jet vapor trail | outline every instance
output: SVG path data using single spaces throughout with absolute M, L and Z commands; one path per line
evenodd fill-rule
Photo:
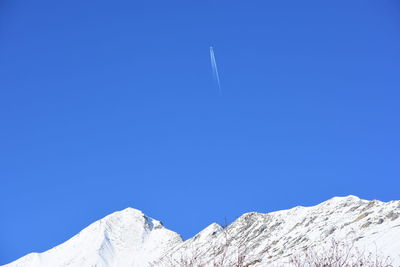
M 210 46 L 210 52 L 211 64 L 214 78 L 217 83 L 220 96 L 221 94 L 222 96 L 222 92 L 220 82 L 218 71 L 218 70 L 214 53 L 214 50 L 212 46 Z

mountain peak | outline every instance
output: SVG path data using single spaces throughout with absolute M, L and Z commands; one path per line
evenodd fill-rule
M 170 247 L 182 242 L 181 237 L 176 233 L 165 228 L 160 222 L 145 215 L 142 211 L 132 208 L 127 208 L 123 210 L 115 212 L 91 224 L 69 240 L 60 245 L 40 254 L 30 254 L 8 265 L 9 267 L 30 266 L 60 267 L 69 266 L 96 266 L 100 267 L 117 266 L 142 266 L 165 253 Z
M 167 262 L 174 262 L 176 266 L 195 261 L 194 266 L 237 266 L 240 258 L 242 265 L 261 266 L 294 266 L 289 263 L 291 256 L 301 253 L 306 249 L 316 247 L 329 252 L 333 241 L 340 249 L 355 248 L 350 252 L 355 253 L 354 258 L 358 258 L 357 251 L 361 251 L 380 257 L 392 256 L 395 263 L 400 263 L 399 253 L 400 249 L 400 215 L 400 201 L 385 202 L 364 200 L 352 195 L 343 197 L 335 197 L 315 206 L 308 207 L 298 206 L 291 209 L 278 211 L 264 214 L 255 212 L 245 213 L 227 227 L 210 235 L 207 228 L 192 238 L 187 240 L 172 250 L 159 261 L 157 266 L 169 266 Z
M 116 211 L 108 215 L 101 219 L 102 220 L 107 220 L 110 218 L 124 218 L 124 217 L 133 219 L 131 218 L 138 217 L 136 218 L 146 217 L 146 216 L 141 210 L 135 209 L 131 207 L 128 207 L 122 210 Z
M 255 212 L 245 213 L 231 224 L 224 228 L 216 223 L 212 223 L 192 238 L 183 242 L 178 234 L 167 229 L 158 221 L 147 216 L 141 211 L 130 207 L 113 213 L 93 223 L 66 242 L 43 253 L 31 253 L 6 266 L 11 267 L 67 267 L 90 266 L 104 267 L 179 266 L 231 266 L 238 265 L 236 260 L 240 259 L 244 265 L 259 266 L 280 265 L 287 266 L 290 257 L 302 252 L 306 249 L 316 247 L 320 249 L 328 248 L 333 240 L 348 244 L 366 253 L 371 252 L 393 257 L 392 266 L 400 263 L 400 205 L 400 201 L 383 202 L 375 200 L 369 201 L 350 195 L 342 197 L 335 197 L 315 206 L 307 207 L 299 206 L 291 209 L 262 214 Z
M 349 195 L 345 196 L 337 196 L 333 197 L 330 199 L 324 202 L 341 202 L 346 201 L 344 202 L 354 201 L 358 201 L 363 200 L 358 197 L 353 195 Z M 364 199 L 363 201 L 365 201 Z

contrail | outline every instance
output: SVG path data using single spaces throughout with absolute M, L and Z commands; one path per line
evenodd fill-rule
M 214 50 L 212 46 L 210 46 L 210 52 L 211 64 L 214 78 L 216 81 L 218 86 L 219 94 L 222 95 L 222 92 L 220 82 L 218 71 L 218 70 L 214 53 Z

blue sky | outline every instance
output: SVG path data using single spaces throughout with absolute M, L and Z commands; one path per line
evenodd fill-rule
M 398 1 L 297 1 L 230 1 L 226 0 L 178 1 L 97 1 L 2 0 L 0 7 L 0 265 L 33 251 L 44 251 L 68 239 L 92 222 L 112 212 L 129 206 L 140 209 L 150 216 L 163 221 L 166 226 L 188 238 L 212 222 L 230 222 L 243 213 L 251 211 L 266 212 L 302 205 L 313 205 L 334 196 L 353 194 L 363 198 L 386 200 L 399 199 L 400 150 L 400 74 L 400 5 Z M 223 94 L 219 95 L 213 81 L 209 53 L 210 45 L 215 48 Z

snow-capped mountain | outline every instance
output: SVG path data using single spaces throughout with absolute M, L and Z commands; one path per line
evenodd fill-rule
M 313 266 L 305 261 L 312 255 L 313 259 L 321 259 L 330 253 L 343 254 L 349 261 L 363 258 L 365 265 L 378 259 L 383 263 L 392 263 L 392 266 L 400 266 L 400 201 L 383 202 L 363 200 L 353 196 L 336 197 L 313 207 L 299 207 L 265 214 L 252 212 L 243 215 L 226 228 L 214 223 L 190 239 L 183 241 L 178 234 L 163 227 L 159 221 L 149 218 L 139 211 L 130 208 L 112 214 L 94 223 L 66 242 L 43 253 L 33 253 L 5 266 L 10 267 L 59 267 L 98 266 L 119 267 L 148 266 Z
M 9 267 L 32 267 L 36 266 L 51 267 L 64 267 L 68 266 L 75 267 L 93 266 L 100 267 L 121 267 L 130 266 L 139 267 L 146 266 L 147 262 L 157 259 L 169 249 L 182 242 L 181 237 L 176 233 L 167 229 L 158 221 L 145 216 L 141 211 L 130 208 L 113 213 L 100 220 L 95 222 L 64 243 L 49 250 L 43 253 L 32 253 L 25 256 L 6 266 Z
M 306 257 L 304 250 L 308 248 L 310 253 L 317 254 L 312 257 L 325 256 L 331 253 L 343 254 L 341 256 L 363 257 L 365 262 L 378 260 L 400 266 L 400 201 L 394 201 L 386 203 L 378 201 L 366 201 L 353 196 L 346 197 L 336 197 L 313 207 L 299 207 L 265 214 L 252 212 L 243 215 L 224 229 L 216 224 L 212 224 L 194 237 L 175 247 L 160 259 L 155 265 L 166 266 L 178 266 L 182 265 L 195 266 L 292 266 L 291 261 L 297 258 Z M 304 263 L 299 266 L 309 266 Z M 368 253 L 372 253 L 371 258 Z M 390 259 L 385 258 L 390 255 Z M 344 266 L 339 264 L 334 266 Z

